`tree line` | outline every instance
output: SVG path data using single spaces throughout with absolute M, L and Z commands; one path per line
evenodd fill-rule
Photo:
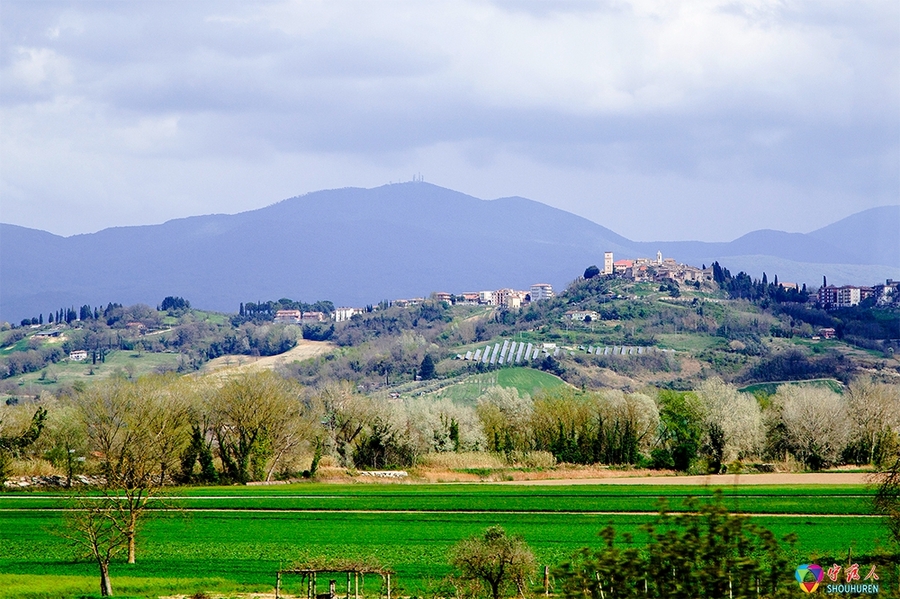
M 369 469 L 415 466 L 426 454 L 448 452 L 493 452 L 512 462 L 531 452 L 550 454 L 555 462 L 636 466 L 702 473 L 745 469 L 762 463 L 794 461 L 814 470 L 838 464 L 888 464 L 900 451 L 900 386 L 859 379 L 841 393 L 817 385 L 781 385 L 773 395 L 749 395 L 718 379 L 710 379 L 689 392 L 655 389 L 630 394 L 616 390 L 584 391 L 562 386 L 530 396 L 508 388 L 490 387 L 473 405 L 441 400 L 415 399 L 387 402 L 362 394 L 349 382 L 331 383 L 314 389 L 270 371 L 184 378 L 172 374 L 144 376 L 133 381 L 118 375 L 41 402 L 43 434 L 31 444 L 2 450 L 10 458 L 44 461 L 70 476 L 80 469 L 111 477 L 113 464 L 121 465 L 149 451 L 139 462 L 161 483 L 239 483 L 314 475 L 318 461 L 327 456 L 338 467 Z M 31 403 L 2 407 L 0 435 L 29 429 L 35 409 Z M 86 458 L 80 465 L 70 463 L 72 453 Z M 154 441 L 139 440 L 151 434 Z

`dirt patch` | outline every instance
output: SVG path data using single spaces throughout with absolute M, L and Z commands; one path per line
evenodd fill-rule
M 332 343 L 323 341 L 300 340 L 295 347 L 284 353 L 274 356 L 257 357 L 241 355 L 233 355 L 223 356 L 210 361 L 201 369 L 200 374 L 230 372 L 251 371 L 263 369 L 273 369 L 278 366 L 311 358 L 328 353 L 337 347 Z

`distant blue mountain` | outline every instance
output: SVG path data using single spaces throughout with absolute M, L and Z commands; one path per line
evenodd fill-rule
M 867 275 L 857 283 L 874 282 L 873 276 L 900 278 L 900 241 L 890 223 L 900 220 L 900 207 L 892 206 L 862 212 L 808 235 L 758 230 L 729 243 L 677 242 L 633 242 L 585 218 L 526 199 L 515 197 L 486 201 L 420 181 L 368 189 L 348 188 L 316 192 L 285 200 L 262 209 L 231 215 L 208 215 L 175 220 L 158 225 L 112 228 L 89 234 L 66 237 L 8 224 L 0 224 L 0 320 L 14 321 L 66 307 L 110 302 L 158 304 L 167 294 L 185 297 L 198 307 L 235 312 L 240 302 L 288 297 L 306 301 L 330 299 L 336 303 L 359 306 L 385 299 L 420 296 L 439 290 L 457 292 L 508 287 L 525 288 L 540 281 L 563 287 L 591 264 L 602 264 L 604 250 L 622 257 L 654 256 L 658 250 L 681 261 L 699 265 L 717 260 L 736 271 L 728 262 L 770 257 L 784 268 L 798 266 L 810 284 L 829 274 L 829 265 L 859 265 L 850 270 Z

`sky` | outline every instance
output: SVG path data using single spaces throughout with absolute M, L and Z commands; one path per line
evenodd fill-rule
M 485 199 L 519 195 L 581 215 L 634 240 L 729 240 L 761 227 L 805 233 L 870 207 L 900 203 L 900 3 L 894 1 L 744 1 L 613 0 L 429 1 L 75 1 L 69 2 L 0 0 L 0 221 L 72 236 L 114 226 L 150 224 L 198 214 L 242 212 L 319 189 L 375 186 L 417 178 Z

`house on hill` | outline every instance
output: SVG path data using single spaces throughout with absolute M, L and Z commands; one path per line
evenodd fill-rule
M 295 324 L 301 322 L 302 314 L 300 310 L 278 310 L 275 315 L 274 322 L 279 323 L 290 323 Z
M 542 300 L 554 298 L 554 292 L 551 284 L 544 283 L 532 284 L 530 288 L 530 297 L 532 302 L 540 301 Z

